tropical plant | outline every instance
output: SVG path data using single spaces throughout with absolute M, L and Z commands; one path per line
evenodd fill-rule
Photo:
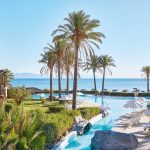
M 141 72 L 143 72 L 142 77 L 143 75 L 146 76 L 147 80 L 147 91 L 149 94 L 149 84 L 150 70 L 150 66 L 144 66 L 143 68 L 142 66 Z
M 42 134 L 42 125 L 40 119 L 40 115 L 37 114 L 39 113 L 33 112 L 27 113 L 23 111 L 24 110 L 20 107 L 13 106 L 13 107 L 9 112 L 5 112 L 5 108 L 4 110 L 5 105 L 3 103 L 3 105 L 0 109 L 0 149 L 3 150 L 10 149 L 15 150 L 15 149 L 19 150 L 24 149 L 24 150 L 33 149 L 39 149 L 44 150 L 45 148 L 45 138 Z
M 97 91 L 96 80 L 96 75 L 95 77 L 96 72 L 101 72 L 99 61 L 99 57 L 94 54 L 90 56 L 87 60 L 88 61 L 84 63 L 82 67 L 83 67 L 84 71 L 87 71 L 92 70 L 94 79 L 94 83 L 95 95 L 97 95 Z
M 79 55 L 81 51 L 86 55 L 86 57 L 94 51 L 91 45 L 92 44 L 98 48 L 97 42 L 102 42 L 101 37 L 105 37 L 104 36 L 102 33 L 93 31 L 95 28 L 100 26 L 100 22 L 97 20 L 91 20 L 89 15 L 86 15 L 86 13 L 82 11 L 77 11 L 79 12 L 75 12 L 69 13 L 69 17 L 64 19 L 66 23 L 63 25 L 61 25 L 51 34 L 54 35 L 57 33 L 59 34 L 55 36 L 54 39 L 58 39 L 63 38 L 61 39 L 69 40 L 72 44 L 74 48 L 74 56 L 75 54 L 74 61 L 74 72 L 73 91 L 73 98 L 72 109 L 76 109 L 76 103 L 77 81 L 78 61 Z
M 4 91 L 5 92 L 1 93 L 1 90 L 0 93 L 1 94 L 3 94 L 6 99 L 7 97 L 7 87 L 11 85 L 10 83 L 13 78 L 14 80 L 14 76 L 12 72 L 8 69 L 3 69 L 5 70 L 1 70 L 0 75 L 0 88 L 4 88 L 3 92 Z
M 11 80 L 14 79 L 14 75 L 9 69 L 5 69 L 4 68 L 3 73 L 0 74 L 0 84 L 1 84 L 5 87 L 10 85 Z
M 31 94 L 31 92 L 24 87 L 14 87 L 10 89 L 9 90 L 9 97 L 14 99 L 17 105 L 19 105 L 25 100 L 30 98 Z
M 106 70 L 109 74 L 113 74 L 112 73 L 110 69 L 110 67 L 116 67 L 114 63 L 114 59 L 110 56 L 106 55 L 101 55 L 99 58 L 99 62 L 102 69 L 103 74 L 102 85 L 102 89 L 101 93 L 103 96 L 104 90 L 104 85 L 106 73 Z
M 54 66 L 56 62 L 56 57 L 54 53 L 54 49 L 55 50 L 53 46 L 49 44 L 48 45 L 48 46 L 43 49 L 47 51 L 44 51 L 44 54 L 41 54 L 41 58 L 42 57 L 40 61 L 39 59 L 39 63 L 45 64 L 44 65 L 41 69 L 40 72 L 42 74 L 48 74 L 50 71 L 50 100 L 53 100 L 53 74 Z

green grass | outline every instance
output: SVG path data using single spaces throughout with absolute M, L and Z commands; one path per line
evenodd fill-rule
M 45 103 L 41 103 L 43 102 L 40 100 L 30 100 L 22 102 L 21 106 L 23 106 L 23 108 L 25 111 L 38 110 L 44 112 L 48 112 L 49 108 L 49 106 L 56 105 L 56 106 L 60 105 L 58 101 L 48 102 L 50 101 L 45 101 Z M 14 104 L 14 100 L 12 99 L 7 99 L 8 102 Z

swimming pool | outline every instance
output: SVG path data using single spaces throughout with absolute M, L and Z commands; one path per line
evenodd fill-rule
M 97 96 L 98 97 L 91 95 L 87 95 L 85 96 L 78 96 L 77 99 L 81 100 L 85 100 L 94 102 L 100 105 L 104 105 L 110 107 L 111 110 L 109 116 L 106 118 L 100 120 L 95 123 L 90 130 L 90 131 L 85 134 L 81 136 L 77 136 L 76 138 L 70 140 L 68 144 L 65 148 L 62 148 L 65 150 L 90 150 L 90 148 L 91 138 L 93 137 L 96 130 L 110 130 L 114 125 L 115 120 L 120 116 L 126 114 L 124 113 L 128 113 L 132 111 L 132 109 L 128 109 L 123 107 L 125 103 L 129 100 L 134 100 L 134 97 L 115 97 L 103 96 L 105 97 Z M 50 95 L 48 94 L 44 95 L 47 97 Z M 58 94 L 54 95 L 57 96 L 57 95 Z M 63 150 L 62 149 L 58 149 L 61 150 Z M 36 98 L 38 97 L 33 97 Z

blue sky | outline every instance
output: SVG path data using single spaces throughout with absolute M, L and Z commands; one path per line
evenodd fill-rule
M 111 0 L 107 1 L 101 0 L 85 0 L 87 1 L 79 0 L 46 0 L 42 1 L 32 0 L 21 0 L 23 1 L 16 0 L 10 1 L 12 0 L 0 0 L 0 5 L 0 68 L 8 68 L 15 72 L 24 72 L 39 73 L 40 68 L 41 66 L 38 62 L 40 55 L 43 51 L 43 47 L 45 46 L 47 42 L 51 43 L 51 33 L 58 25 L 63 23 L 63 18 L 67 17 L 68 13 L 73 11 L 84 10 L 86 13 L 91 15 L 91 18 L 98 19 L 101 21 L 101 27 L 97 30 L 104 33 L 106 37 L 103 41 L 100 50 L 95 50 L 97 55 L 104 54 L 109 54 L 114 58 L 116 62 L 117 68 L 113 69 L 113 73 L 112 77 L 140 77 L 141 73 L 140 72 L 141 67 L 145 65 L 150 65 L 150 10 L 149 8 L 150 4 L 150 0 Z M 92 74 L 81 73 L 83 77 L 87 77 L 92 76 Z M 96 76 L 101 77 L 100 74 Z

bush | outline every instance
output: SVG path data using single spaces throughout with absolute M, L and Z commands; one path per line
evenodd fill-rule
M 150 111 L 150 102 L 148 105 L 147 103 L 147 107 Z
M 46 136 L 47 143 L 50 145 L 52 145 L 59 140 L 65 135 L 66 135 L 66 132 L 70 130 L 72 127 L 74 120 L 75 116 L 81 115 L 79 110 L 68 110 L 61 106 L 51 106 L 49 107 L 51 114 L 50 113 L 44 114 L 44 117 L 42 117 L 44 127 L 43 129 L 44 133 Z M 55 112 L 56 113 L 51 113 L 53 112 Z
M 46 99 L 41 99 L 41 103 L 43 104 L 46 103 Z
M 43 92 L 46 93 L 50 93 L 50 90 L 48 89 L 44 89 Z
M 23 102 L 21 101 L 23 101 L 30 97 L 31 96 L 31 92 L 24 87 L 14 87 L 16 88 L 12 88 L 8 90 L 8 98 L 13 98 L 18 106 L 19 105 Z
M 62 112 L 66 110 L 63 106 L 59 106 L 51 105 L 53 106 L 49 106 L 49 113 L 57 113 Z
M 63 137 L 66 133 L 66 131 L 70 130 L 72 126 L 74 118 L 66 114 L 62 113 L 57 113 L 55 114 L 50 114 L 52 115 L 48 114 L 46 115 L 43 121 L 44 126 L 44 130 L 47 140 L 47 142 L 51 145 L 53 144 Z
M 39 149 L 44 150 L 45 148 L 46 140 L 44 141 L 43 139 L 43 143 L 39 143 L 37 140 L 43 135 L 42 130 L 43 125 L 41 119 L 42 118 L 40 113 L 32 111 L 33 112 L 28 113 L 23 111 L 24 110 L 20 107 L 13 106 L 11 110 L 9 110 L 9 114 L 7 113 L 5 113 L 5 108 L 3 105 L 0 109 L 0 125 L 1 129 L 0 131 L 0 135 L 2 135 L 0 139 L 0 149 L 9 149 L 10 147 L 14 147 L 12 148 L 20 150 L 23 149 Z M 35 143 L 36 141 L 36 147 L 33 148 L 32 144 Z
M 12 109 L 13 107 L 13 105 L 9 103 L 6 103 L 5 106 L 5 112 L 9 113 Z
M 88 120 L 89 119 L 90 119 L 96 115 L 100 114 L 101 113 L 100 108 L 96 107 L 87 107 L 83 108 L 79 108 L 78 111 L 79 109 L 83 118 Z
M 104 95 L 111 96 L 123 96 L 130 97 L 134 97 L 134 93 L 132 92 L 104 92 Z M 138 96 L 143 97 L 149 97 L 150 95 L 150 93 L 138 93 Z

